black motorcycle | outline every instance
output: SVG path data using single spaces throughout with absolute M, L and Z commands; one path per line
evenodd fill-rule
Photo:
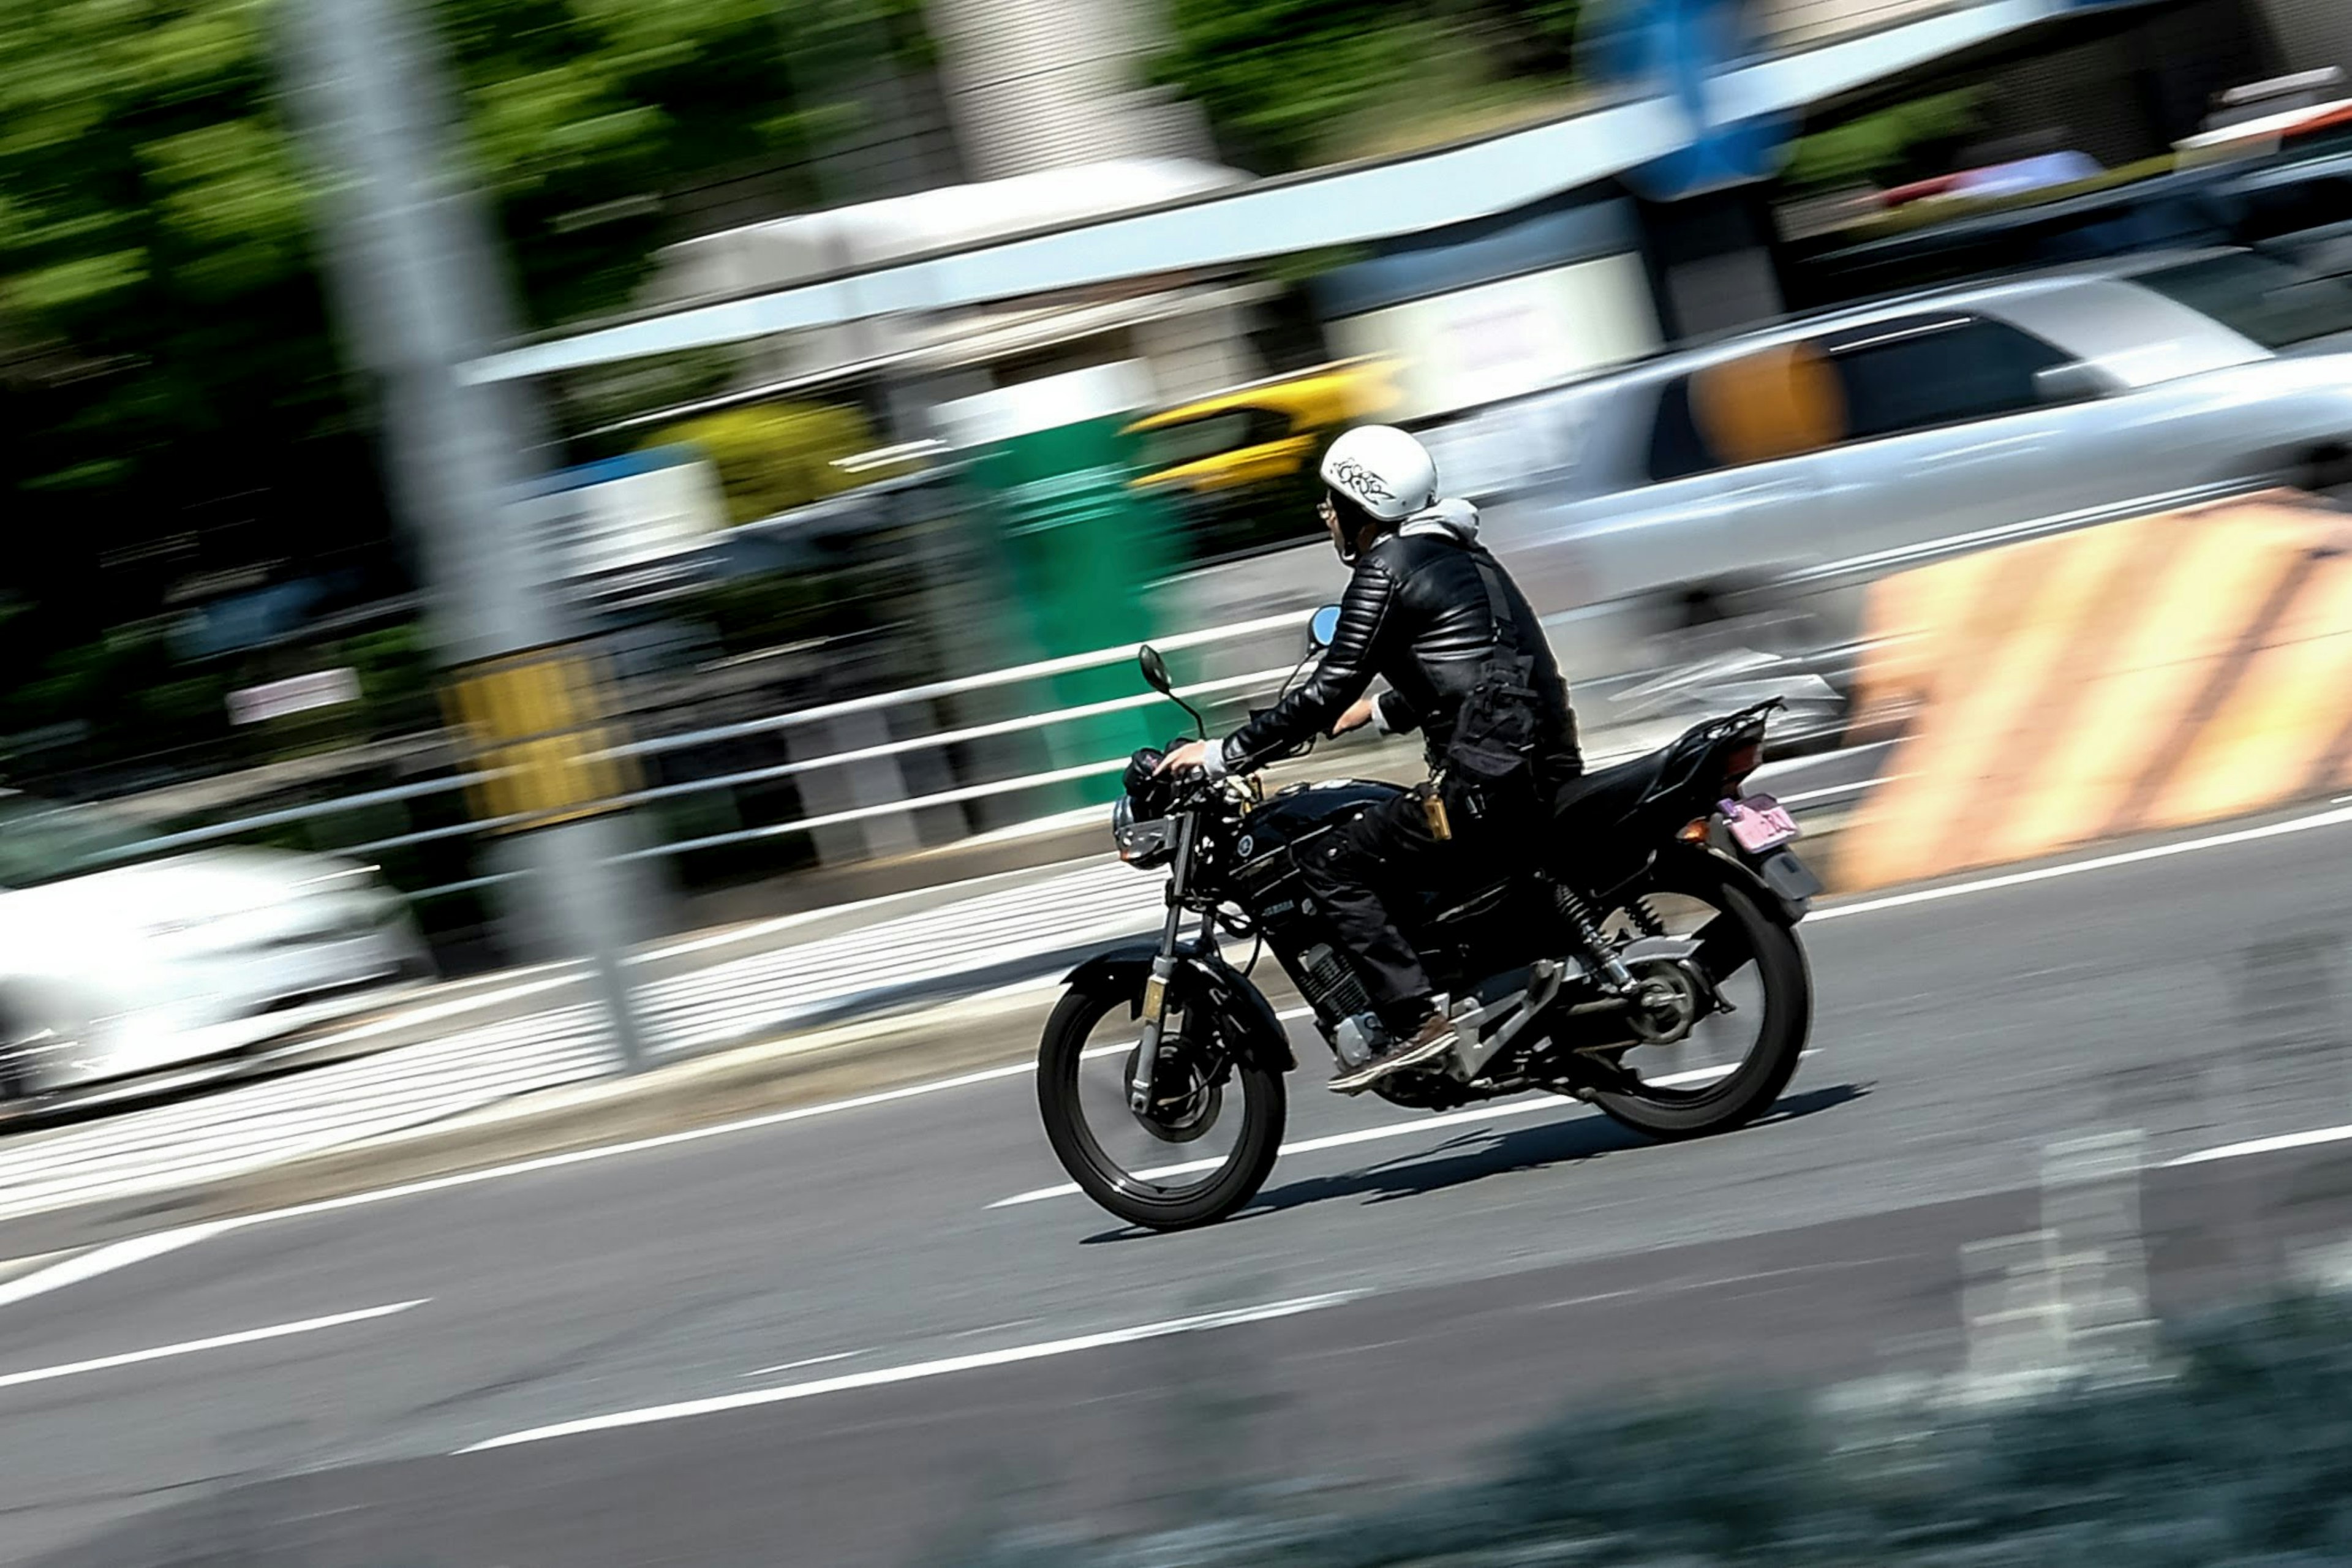
M 1401 921 L 1449 1003 L 1462 1044 L 1450 1058 L 1380 1079 L 1371 1091 L 1401 1106 L 1441 1111 L 1534 1090 L 1570 1096 L 1644 1133 L 1672 1140 L 1738 1128 L 1769 1110 L 1790 1080 L 1808 1037 L 1811 1002 L 1808 965 L 1794 931 L 1821 885 L 1787 846 L 1797 826 L 1769 795 L 1742 796 L 1777 699 L 1696 726 L 1654 754 L 1578 777 L 1556 796 L 1550 830 L 1510 879 L 1421 895 Z M 1377 1026 L 1360 976 L 1302 887 L 1297 862 L 1318 838 L 1401 786 L 1363 779 L 1293 784 L 1266 798 L 1255 780 L 1155 773 L 1160 752 L 1147 748 L 1130 760 L 1113 824 L 1119 857 L 1137 868 L 1169 872 L 1161 937 L 1103 952 L 1075 969 L 1044 1033 L 1037 1080 L 1041 1113 L 1055 1154 L 1083 1191 L 1121 1220 L 1163 1231 L 1206 1224 L 1235 1212 L 1257 1193 L 1281 1151 L 1286 1114 L 1284 1076 L 1297 1065 L 1283 1024 L 1249 973 L 1268 952 L 1309 1005 L 1321 1037 L 1343 1063 L 1365 1060 Z M 1147 646 L 1139 659 L 1148 684 L 1181 703 L 1161 658 Z M 1310 632 L 1309 659 L 1326 644 L 1337 610 L 1327 606 Z M 1251 948 L 1240 967 L 1227 958 L 1227 942 Z

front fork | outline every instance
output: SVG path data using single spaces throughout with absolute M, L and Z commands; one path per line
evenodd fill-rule
M 1143 996 L 1143 1026 L 1128 1095 L 1130 1112 L 1139 1117 L 1150 1113 L 1160 1049 L 1165 1033 L 1169 987 L 1176 973 L 1178 942 L 1183 908 L 1182 900 L 1190 874 L 1197 816 L 1188 813 L 1181 822 L 1173 871 L 1168 892 L 1168 908 L 1159 950 L 1153 960 Z

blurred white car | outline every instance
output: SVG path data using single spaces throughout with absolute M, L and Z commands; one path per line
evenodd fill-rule
M 1518 474 L 1519 503 L 1490 512 L 1487 539 L 1526 574 L 1560 579 L 1554 598 L 1588 603 L 1771 576 L 2234 481 L 2274 479 L 2326 491 L 2352 482 L 2352 278 L 2281 254 L 2221 250 L 2140 255 L 2023 279 L 1958 287 L 1808 318 L 1679 353 L 1528 401 L 1520 417 L 1557 426 L 1540 446 L 1560 455 L 1555 472 Z M 1787 456 L 1748 461 L 1717 449 L 1698 416 L 1695 380 L 1715 367 L 1793 344 L 1811 351 L 1832 376 L 1841 430 L 1824 444 Z
M 272 850 L 227 847 L 155 857 L 136 828 L 94 807 L 63 805 L 13 792 L 0 792 L 0 1111 L 194 1065 L 232 1068 L 299 1032 L 381 1001 L 391 990 L 431 978 L 434 967 L 404 900 L 367 866 Z

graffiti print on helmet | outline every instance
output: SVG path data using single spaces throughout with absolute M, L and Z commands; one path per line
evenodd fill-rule
M 1377 474 L 1359 463 L 1344 459 L 1334 467 L 1333 477 L 1364 501 L 1394 500 L 1393 494 Z

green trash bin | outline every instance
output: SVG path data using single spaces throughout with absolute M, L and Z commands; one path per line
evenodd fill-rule
M 961 400 L 941 409 L 941 426 L 971 456 L 970 479 L 978 500 L 972 524 L 987 531 L 990 557 L 1001 563 L 1024 642 L 1041 661 L 1142 641 L 1152 634 L 1144 588 L 1173 568 L 1176 541 L 1164 503 L 1129 485 L 1139 470 L 1139 439 L 1120 433 L 1150 395 L 1139 368 L 1119 364 L 1056 375 Z M 1042 731 L 1047 767 L 1061 770 L 1109 762 L 1146 743 L 1163 743 L 1185 722 L 1172 705 L 1155 704 L 1060 721 Z M 1021 693 L 1024 712 L 1057 710 L 1134 695 L 1145 689 L 1131 659 L 1038 679 Z M 1067 806 L 1108 802 L 1119 793 L 1115 772 L 1076 780 L 1055 795 Z

